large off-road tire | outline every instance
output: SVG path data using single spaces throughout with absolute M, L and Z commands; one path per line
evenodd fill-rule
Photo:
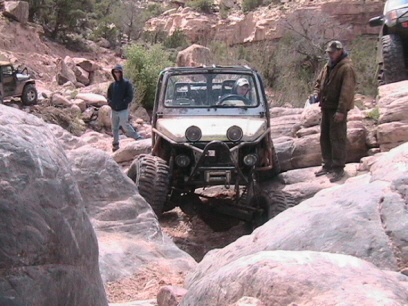
M 24 87 L 23 92 L 21 98 L 23 104 L 26 105 L 33 105 L 37 104 L 38 94 L 35 85 L 31 84 L 28 84 Z
M 271 219 L 287 209 L 296 205 L 294 200 L 292 196 L 280 190 L 271 190 L 267 191 L 263 190 L 258 194 L 251 199 L 251 206 L 262 209 L 262 212 L 254 214 L 252 221 L 248 225 L 254 229 L 262 225 Z
M 387 84 L 396 82 L 404 80 L 407 78 L 407 73 L 405 65 L 403 45 L 401 38 L 396 34 L 388 34 L 390 35 L 385 35 L 381 38 L 382 56 L 383 62 L 382 66 L 380 70 L 379 81 L 380 83 Z
M 157 156 L 147 155 L 139 155 L 133 162 L 130 167 L 127 174 L 135 183 L 138 188 L 140 195 L 144 197 L 158 217 L 163 213 L 164 204 L 167 198 L 169 185 L 169 168 L 165 161 Z
M 4 102 L 2 93 L 0 91 L 0 104 L 4 104 L 2 103 Z

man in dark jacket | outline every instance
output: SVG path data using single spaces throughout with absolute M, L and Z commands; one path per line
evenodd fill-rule
M 316 81 L 314 91 L 315 98 L 319 103 L 322 115 L 320 141 L 323 165 L 321 169 L 315 173 L 316 177 L 330 173 L 333 174 L 329 181 L 334 182 L 339 181 L 344 175 L 344 169 L 346 161 L 347 127 L 347 112 L 354 107 L 354 95 L 356 84 L 356 78 L 352 62 L 340 41 L 331 41 L 328 45 L 326 51 L 330 59 L 320 73 Z
M 131 82 L 123 77 L 123 67 L 120 65 L 116 65 L 112 70 L 112 74 L 115 80 L 115 81 L 111 83 L 108 89 L 107 96 L 108 104 L 112 110 L 112 117 L 111 115 L 113 138 L 113 151 L 119 150 L 119 130 L 121 126 L 127 136 L 136 139 L 141 139 L 142 137 L 137 133 L 129 122 L 129 114 L 128 105 L 132 102 L 133 98 L 133 86 Z

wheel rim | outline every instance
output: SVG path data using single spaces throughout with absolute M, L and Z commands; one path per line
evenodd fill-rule
M 36 96 L 35 92 L 32 90 L 30 91 L 28 91 L 27 94 L 27 98 L 30 102 L 35 100 Z

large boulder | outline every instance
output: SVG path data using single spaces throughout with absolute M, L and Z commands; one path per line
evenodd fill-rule
M 45 123 L 38 118 L 7 106 L 0 105 L 0 223 L 0 267 L 2 274 L 0 281 L 1 305 L 108 305 L 98 266 L 98 246 L 95 234 L 87 215 L 77 182 L 72 174 L 70 162 L 65 154 L 64 149 Z
M 29 3 L 25 1 L 4 1 L 4 8 L 3 15 L 14 20 L 22 23 L 26 23 L 28 22 L 29 12 Z
M 181 301 L 180 306 L 195 305 L 201 305 L 224 306 L 231 305 L 245 296 L 255 297 L 263 304 L 251 304 L 255 305 L 377 305 L 406 305 L 408 298 L 408 290 L 404 283 L 408 285 L 408 277 L 383 271 L 377 268 L 372 264 L 352 256 L 308 251 L 297 252 L 291 251 L 263 251 L 250 256 L 243 257 L 229 263 L 210 274 L 205 275 L 201 280 L 191 285 L 187 293 Z
M 212 64 L 212 54 L 209 48 L 196 44 L 194 44 L 179 52 L 177 56 L 177 66 L 181 67 L 192 66 L 192 67 Z
M 110 154 L 104 152 L 100 142 L 111 144 L 112 138 L 95 132 L 86 133 L 79 138 L 71 135 L 67 132 L 54 126 L 52 131 L 64 145 L 68 157 L 72 165 L 72 172 L 77 182 L 86 208 L 97 235 L 100 251 L 100 262 L 102 279 L 106 283 L 117 282 L 147 270 L 157 271 L 156 275 L 167 274 L 183 275 L 195 268 L 196 263 L 192 257 L 181 250 L 162 232 L 156 216 L 148 203 L 140 196 L 136 186 L 123 172 L 121 167 L 115 161 Z M 134 147 L 134 154 L 146 152 L 151 145 L 150 140 L 131 142 L 139 144 L 139 151 Z
M 408 142 L 379 157 L 370 164 L 369 173 L 349 179 L 342 185 L 320 191 L 316 195 L 285 211 L 254 231 L 251 235 L 241 237 L 236 241 L 223 249 L 209 252 L 200 263 L 194 273 L 190 274 L 186 283 L 189 288 L 206 276 L 214 273 L 229 264 L 245 256 L 253 255 L 258 252 L 277 250 L 329 252 L 350 255 L 370 262 L 382 270 L 400 271 L 404 269 L 408 260 L 408 212 L 406 208 L 407 203 L 408 169 Z

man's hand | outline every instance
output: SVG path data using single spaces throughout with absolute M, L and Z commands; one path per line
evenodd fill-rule
M 334 122 L 337 123 L 343 122 L 345 119 L 345 114 L 337 112 L 336 112 L 334 116 Z

